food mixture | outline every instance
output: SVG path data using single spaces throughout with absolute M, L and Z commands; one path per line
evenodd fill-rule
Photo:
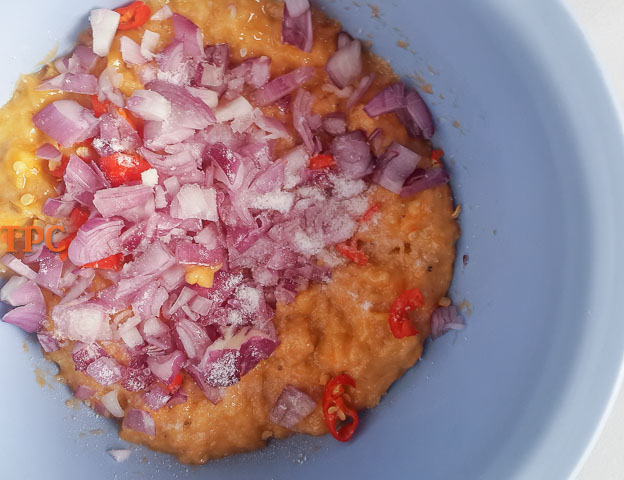
M 459 230 L 441 150 L 432 148 L 433 120 L 419 93 L 400 81 L 391 68 L 305 0 L 274 1 L 270 0 L 156 0 L 130 4 L 116 10 L 97 9 L 90 13 L 91 29 L 84 33 L 72 53 L 21 79 L 13 98 L 0 113 L 0 156 L 5 173 L 0 196 L 2 226 L 20 226 L 13 246 L 5 227 L 3 263 L 12 275 L 0 292 L 0 299 L 14 307 L 3 320 L 37 335 L 46 357 L 60 365 L 60 374 L 74 394 L 102 415 L 120 419 L 120 437 L 178 457 L 181 462 L 196 463 L 262 447 L 269 441 L 296 433 L 333 436 L 343 442 L 358 434 L 358 410 L 375 407 L 391 384 L 420 359 L 424 340 L 463 326 L 448 297 Z

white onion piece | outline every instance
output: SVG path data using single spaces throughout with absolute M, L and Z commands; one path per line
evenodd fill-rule
M 298 17 L 306 12 L 310 9 L 310 5 L 309 0 L 285 0 L 285 4 L 287 7 L 290 14 L 294 17 Z
M 170 331 L 169 330 L 168 326 L 161 321 L 156 317 L 150 317 L 144 322 L 143 327 L 143 332 L 145 336 L 156 336 L 164 334 Z
M 140 65 L 146 63 L 147 59 L 142 55 L 141 48 L 135 41 L 126 36 L 122 36 L 120 39 L 120 48 L 123 60 L 126 64 L 135 65 Z
M 216 199 L 216 191 L 212 188 L 202 188 L 198 185 L 193 184 L 191 185 L 183 185 L 180 190 L 176 195 L 171 207 L 171 215 L 173 218 L 186 219 L 190 219 L 194 218 L 211 221 L 217 221 L 218 217 Z
M 144 343 L 144 340 L 137 328 L 133 327 L 132 329 L 126 330 L 122 333 L 120 335 L 121 338 L 128 347 L 132 349 L 141 345 Z
M 158 45 L 161 36 L 157 33 L 146 29 L 142 38 L 140 49 L 142 56 L 149 60 L 153 59 L 156 55 L 155 51 Z
M 141 178 L 142 184 L 153 187 L 157 186 L 159 178 L 157 170 L 152 168 L 141 173 Z M 165 199 L 165 203 L 163 206 L 167 204 Z
M 74 100 L 58 100 L 51 103 L 34 115 L 33 120 L 34 126 L 55 140 L 63 147 L 68 147 L 78 142 L 85 140 L 93 135 L 100 121 L 93 115 L 91 110 L 86 109 Z
M 115 461 L 119 463 L 123 462 L 127 460 L 131 454 L 131 450 L 127 449 L 109 449 L 108 452 Z
M 113 10 L 105 9 L 96 9 L 91 11 L 89 19 L 91 24 L 93 35 L 93 52 L 97 55 L 103 57 L 107 55 L 110 51 L 111 46 L 120 21 L 121 15 Z
M 250 114 L 253 110 L 252 106 L 244 97 L 240 96 L 227 104 L 216 109 L 214 113 L 217 121 L 222 123 L 236 119 Z
M 135 90 L 127 102 L 127 108 L 141 118 L 145 120 L 164 121 L 168 119 L 171 114 L 171 102 L 160 94 L 150 90 Z
M 100 399 L 106 408 L 114 417 L 121 418 L 124 416 L 124 411 L 121 407 L 118 400 L 118 393 L 116 390 L 112 390 L 101 397 Z
M 156 12 L 151 16 L 151 20 L 160 21 L 166 20 L 172 17 L 173 13 L 171 9 L 168 5 L 164 5 L 161 9 Z
M 206 88 L 186 87 L 189 93 L 194 96 L 202 100 L 205 104 L 211 108 L 217 107 L 219 100 L 219 96 L 217 92 Z

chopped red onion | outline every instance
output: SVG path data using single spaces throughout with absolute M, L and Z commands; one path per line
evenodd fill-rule
M 67 71 L 74 74 L 85 73 L 89 73 L 96 65 L 100 57 L 94 53 L 91 48 L 83 45 L 78 45 L 75 49 L 67 64 Z M 64 71 L 59 73 L 65 73 Z
M 79 266 L 101 260 L 110 256 L 121 252 L 121 246 L 119 240 L 120 232 L 124 225 L 121 220 L 108 220 L 101 218 L 90 218 L 78 231 L 76 237 L 71 243 L 68 249 L 68 255 L 69 259 L 74 265 Z
M 421 158 L 418 154 L 401 145 L 394 141 L 387 149 L 383 156 L 378 160 L 378 164 L 373 175 L 373 181 L 390 191 L 399 194 L 405 182 L 415 170 Z
M 122 367 L 113 359 L 109 357 L 100 357 L 91 363 L 87 368 L 85 373 L 91 377 L 101 385 L 107 386 L 115 383 L 122 379 Z
M 82 94 L 93 95 L 98 92 L 98 82 L 96 76 L 89 74 L 81 74 L 64 73 L 43 82 L 35 89 L 39 91 L 46 91 L 57 90 L 67 92 Z
M 116 462 L 121 463 L 127 460 L 130 456 L 132 452 L 131 450 L 127 449 L 111 449 L 107 451 Z
M 57 331 L 71 340 L 77 340 L 89 344 L 91 344 L 97 340 L 109 340 L 112 338 L 108 321 L 108 317 L 104 308 L 94 303 L 85 302 L 83 303 L 70 303 L 56 305 L 52 310 L 52 317 Z
M 62 158 L 62 153 L 56 148 L 48 143 L 46 143 L 41 146 L 35 151 L 35 156 L 41 159 L 56 162 L 60 162 Z
M 299 89 L 295 98 L 293 105 L 293 122 L 295 130 L 299 133 L 309 154 L 315 154 L 315 146 L 312 131 L 310 125 L 311 108 L 313 101 L 313 96 L 304 89 Z
M 344 47 L 336 51 L 327 62 L 325 69 L 331 79 L 338 88 L 344 88 L 352 84 L 355 80 L 359 78 L 362 72 L 362 65 L 361 44 L 358 40 L 354 40 Z
M 431 139 L 435 131 L 433 120 L 430 112 L 422 97 L 414 89 L 407 89 L 405 100 L 405 107 L 397 112 L 397 115 L 406 128 L 409 134 L 414 137 L 422 137 L 426 139 Z
M 322 126 L 325 131 L 329 134 L 335 137 L 340 135 L 344 135 L 347 131 L 346 120 L 346 115 L 341 112 L 337 112 L 326 115 L 322 119 Z
M 122 387 L 129 391 L 134 392 L 143 391 L 155 382 L 155 377 L 147 367 L 143 366 L 144 367 L 128 367 L 124 369 L 123 377 L 120 383 Z
M 303 11 L 299 15 L 295 15 L 289 8 L 289 2 L 285 2 L 282 24 L 282 43 L 293 45 L 305 52 L 311 52 L 313 45 L 313 33 L 312 14 L 308 4 L 308 9 Z M 302 11 L 298 4 L 294 6 L 296 12 Z M 297 4 L 301 1 L 297 0 Z
M 211 221 L 218 221 L 216 198 L 216 191 L 212 188 L 202 188 L 198 185 L 192 184 L 190 185 L 183 185 L 171 205 L 171 215 L 173 218 L 190 219 L 196 218 Z
M 263 56 L 247 59 L 238 66 L 231 70 L 231 74 L 235 77 L 242 77 L 246 83 L 255 88 L 259 88 L 266 84 L 270 79 L 271 73 L 270 69 L 271 61 L 269 57 Z
M 172 17 L 173 13 L 171 9 L 168 5 L 164 5 L 163 7 L 156 12 L 151 16 L 151 20 L 160 21 L 166 20 Z
M 27 304 L 29 305 L 20 306 L 9 311 L 3 316 L 2 321 L 16 326 L 28 333 L 32 333 L 36 332 L 40 329 L 42 324 L 45 319 L 45 311 L 42 311 L 41 306 L 34 304 Z
M 111 391 L 101 396 L 100 400 L 105 407 L 114 417 L 121 418 L 124 416 L 124 411 L 121 407 L 118 400 L 118 392 L 115 390 L 111 390 Z
M 396 83 L 387 87 L 378 94 L 365 106 L 364 110 L 369 116 L 374 117 L 386 113 L 395 112 L 411 136 L 429 139 L 434 135 L 435 127 L 430 112 L 421 96 L 414 90 L 410 88 L 406 88 L 403 83 Z
M 143 35 L 140 47 L 140 52 L 143 57 L 148 60 L 152 59 L 156 56 L 155 51 L 158 45 L 161 36 L 157 33 L 146 29 Z
M 291 385 L 287 385 L 283 390 L 276 402 L 269 415 L 269 419 L 273 423 L 289 429 L 294 429 L 298 423 L 315 409 L 316 405 L 315 401 L 309 396 Z
M 370 147 L 363 132 L 360 129 L 334 138 L 330 147 L 330 150 L 339 169 L 348 179 L 360 179 L 366 176 L 372 172 L 372 156 Z
M 171 398 L 171 394 L 164 388 L 160 385 L 154 384 L 150 390 L 143 395 L 144 400 L 146 405 L 153 411 L 157 411 L 161 408 L 166 405 Z
M 68 200 L 61 197 L 55 198 L 48 198 L 44 204 L 42 208 L 43 214 L 52 217 L 62 218 L 63 217 L 69 217 L 76 204 L 76 202 L 72 200 Z
M 120 21 L 121 15 L 114 11 L 106 9 L 97 9 L 92 10 L 89 18 L 93 35 L 93 52 L 97 55 L 103 57 L 108 55 L 116 32 Z
M 122 424 L 122 427 L 129 430 L 133 430 L 147 435 L 152 437 L 156 435 L 155 423 L 153 417 L 146 411 L 130 408 L 126 413 L 125 417 Z
M 67 147 L 91 137 L 98 125 L 99 121 L 92 113 L 91 111 L 83 107 L 74 100 L 58 100 L 51 103 L 34 115 L 33 120 L 34 126 L 55 140 L 63 147 Z
M 301 86 L 302 86 L 315 75 L 315 68 L 308 66 L 303 66 L 288 73 L 275 78 L 265 85 L 258 89 L 252 94 L 251 98 L 254 103 L 260 106 L 265 106 L 273 103 L 285 96 L 291 93 Z
M 95 393 L 95 391 L 89 387 L 85 385 L 79 385 L 74 392 L 74 397 L 79 400 L 87 400 L 91 398 L 92 398 Z
M 405 88 L 403 83 L 398 82 L 387 87 L 375 96 L 364 108 L 365 112 L 371 117 L 376 117 L 383 114 L 394 112 L 404 107 L 405 103 Z
M 375 73 L 370 74 L 362 78 L 348 100 L 345 108 L 347 112 L 353 108 L 361 99 L 370 87 L 375 79 Z
M 141 184 L 138 185 L 124 186 L 99 190 L 95 193 L 93 203 L 96 208 L 101 215 L 106 218 L 117 216 L 121 216 L 125 217 L 128 211 L 136 207 L 146 206 L 150 200 L 153 202 L 154 194 L 153 187 Z M 144 207 L 144 211 L 143 218 L 148 216 L 154 211 L 149 211 Z
M 292 15 L 296 17 L 301 15 L 310 10 L 310 5 L 309 0 L 285 0 L 284 3 L 287 8 Z
M 135 90 L 127 102 L 127 108 L 139 117 L 145 120 L 164 121 L 168 119 L 171 113 L 171 103 L 161 95 L 155 92 L 147 90 Z
M 337 41 L 337 49 L 341 49 L 349 45 L 353 40 L 353 37 L 348 33 L 343 31 L 338 34 Z
M 167 355 L 147 357 L 147 363 L 152 373 L 162 381 L 167 384 L 171 383 L 176 375 L 180 372 L 182 365 L 186 359 L 186 357 L 181 351 L 175 351 Z
M 87 164 L 76 155 L 71 155 L 67 165 L 63 179 L 66 189 L 66 194 L 63 199 L 71 198 L 87 206 L 92 205 L 93 195 L 95 191 L 105 186 L 103 181 L 93 168 Z
M 133 65 L 140 65 L 146 63 L 147 59 L 142 55 L 140 45 L 130 38 L 126 36 L 122 36 L 120 39 L 120 48 L 123 60 L 126 64 Z
M 75 345 L 72 352 L 72 358 L 77 371 L 85 372 L 88 366 L 96 360 L 100 358 L 109 356 L 107 352 L 97 343 L 86 344 L 78 342 Z
M 177 83 L 183 83 L 187 81 L 187 76 L 184 71 L 185 67 L 184 52 L 184 42 L 177 40 L 172 42 L 167 46 L 157 55 L 156 60 L 158 65 L 163 72 L 170 72 L 171 80 Z M 158 76 L 157 72 L 154 76 Z
M 216 119 L 219 123 L 223 123 L 240 118 L 241 117 L 248 116 L 253 111 L 253 107 L 251 105 L 242 95 L 227 104 L 219 107 L 215 111 L 215 115 Z
M 60 349 L 60 345 L 58 341 L 50 334 L 48 332 L 40 331 L 37 335 L 38 340 L 44 352 L 49 353 L 54 352 Z
M 429 169 L 416 169 L 412 175 L 407 179 L 400 193 L 401 197 L 407 197 L 428 189 L 431 188 L 448 183 L 449 179 L 449 175 L 444 168 L 431 168 Z
M 37 275 L 33 270 L 11 254 L 7 253 L 0 258 L 0 262 L 13 271 L 18 275 L 20 275 L 30 280 L 35 280 Z M 10 301 L 11 296 L 17 294 L 22 289 L 21 287 L 27 283 L 17 277 L 13 282 L 9 281 L 3 286 L 0 294 L 0 298 L 3 301 Z
M 168 400 L 167 406 L 170 407 L 177 405 L 184 404 L 187 402 L 187 394 L 180 389 L 175 393 L 174 393 L 169 401 Z
M 207 347 L 211 342 L 211 341 L 205 330 L 199 325 L 189 320 L 183 319 L 177 323 L 174 331 L 188 358 L 193 359 L 197 359 L 202 357 Z
M 158 80 L 146 84 L 147 89 L 157 92 L 171 102 L 172 108 L 170 123 L 176 126 L 201 130 L 216 122 L 213 112 L 204 102 L 192 95 L 183 87 Z
M 460 330 L 465 327 L 463 319 L 459 314 L 455 306 L 451 306 L 447 307 L 439 307 L 434 310 L 431 318 L 432 338 L 436 339 L 451 330 Z
M 185 16 L 175 13 L 173 15 L 173 26 L 175 38 L 183 41 L 184 47 L 184 53 L 189 56 L 196 57 L 203 56 L 203 35 L 198 26 L 186 17 Z

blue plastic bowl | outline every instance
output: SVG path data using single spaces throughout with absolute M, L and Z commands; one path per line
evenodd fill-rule
M 552 479 L 568 477 L 580 461 L 612 397 L 622 362 L 624 326 L 618 315 L 617 293 L 624 291 L 622 268 L 623 223 L 617 193 L 624 175 L 622 127 L 599 68 L 578 27 L 560 2 L 553 0 L 386 0 L 376 0 L 378 16 L 365 1 L 331 0 L 318 3 L 355 35 L 372 41 L 374 51 L 387 59 L 408 82 L 432 83 L 434 95 L 425 95 L 440 128 L 434 140 L 446 150 L 457 202 L 463 204 L 458 262 L 452 293 L 454 300 L 470 302 L 469 328 L 428 345 L 422 361 L 393 386 L 378 408 L 364 413 L 358 435 L 346 445 L 329 438 L 297 437 L 270 445 L 266 450 L 194 467 L 180 465 L 170 457 L 135 446 L 130 460 L 118 465 L 104 452 L 127 445 L 117 438 L 116 426 L 82 408 L 65 407 L 69 394 L 65 387 L 53 381 L 54 367 L 43 362 L 37 346 L 12 327 L 0 325 L 0 360 L 4 390 L 0 398 L 2 471 L 3 478 L 136 478 L 303 479 L 307 478 Z M 19 0 L 3 4 L 0 87 L 3 100 L 9 96 L 19 73 L 30 71 L 58 41 L 61 53 L 69 48 L 77 33 L 86 26 L 89 7 L 117 5 L 118 0 L 48 2 L 41 0 Z M 47 377 L 47 386 L 40 388 L 35 375 Z M 398 47 L 398 40 L 408 42 L 407 48 Z M 470 255 L 465 269 L 460 258 Z

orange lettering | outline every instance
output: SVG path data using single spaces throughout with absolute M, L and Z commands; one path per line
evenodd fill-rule
M 23 229 L 22 227 L 14 226 L 0 226 L 0 231 L 6 230 L 7 238 L 7 252 L 13 253 L 16 252 L 15 245 L 15 232 Z
M 42 228 L 38 226 L 29 226 L 24 228 L 25 236 L 25 243 L 24 252 L 32 252 L 32 244 L 37 244 L 43 241 L 44 237 Z M 33 231 L 35 234 L 35 239 L 33 239 Z
M 57 248 L 53 243 L 52 238 L 55 232 L 60 231 L 58 232 L 64 233 L 65 231 L 63 226 L 50 226 L 45 233 L 45 244 L 49 250 L 56 253 L 64 251 L 67 247 L 63 245 L 59 245 Z

